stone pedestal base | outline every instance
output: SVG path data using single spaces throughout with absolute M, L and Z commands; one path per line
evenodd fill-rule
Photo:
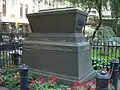
M 77 80 L 81 81 L 84 79 L 90 79 L 87 77 L 89 77 L 93 76 L 94 72 L 94 71 L 92 68 L 92 61 L 90 55 L 90 48 L 89 43 L 84 41 L 78 37 L 81 41 L 82 42 L 74 42 L 75 38 L 74 37 L 72 42 L 61 41 L 63 42 L 58 42 L 54 40 L 50 41 L 50 40 L 45 41 L 40 40 L 42 38 L 49 37 L 40 35 L 36 37 L 39 38 L 39 41 L 33 40 L 32 39 L 31 41 L 31 37 L 36 38 L 31 35 L 30 38 L 30 40 L 28 40 L 24 42 L 23 56 L 22 65 L 23 63 L 27 64 L 30 67 L 33 72 L 36 72 L 44 76 L 56 76 L 67 81 L 69 81 L 74 82 L 72 81 Z M 54 37 L 55 39 L 59 36 L 56 36 L 55 38 L 53 34 L 51 37 L 52 38 Z M 70 39 L 69 36 L 66 38 Z M 61 38 L 60 35 L 59 38 Z

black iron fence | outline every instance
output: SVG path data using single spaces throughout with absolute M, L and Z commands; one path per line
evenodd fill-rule
M 114 59 L 118 59 L 119 56 L 120 58 L 120 44 L 116 42 L 111 41 L 103 42 L 98 41 L 94 41 L 90 43 L 91 45 L 91 56 L 92 60 L 93 68 L 96 70 L 100 68 L 108 68 L 109 70 L 110 66 L 110 60 Z
M 0 66 L 12 64 L 17 62 L 14 62 L 14 57 L 20 56 L 19 57 L 22 55 L 23 43 L 23 37 L 24 39 L 23 34 L 15 34 L 4 33 L 0 34 Z M 20 63 L 20 59 L 18 62 Z
M 96 90 L 102 90 L 103 88 L 107 88 L 108 86 L 108 84 L 107 84 L 111 77 L 112 81 L 112 83 L 116 89 L 117 87 L 118 81 L 120 70 L 120 62 L 119 64 L 120 58 L 119 59 L 120 55 L 120 45 L 118 43 L 110 42 L 105 43 L 105 42 L 103 43 L 97 42 L 93 42 L 89 44 L 91 44 L 91 55 L 93 67 L 96 70 L 98 70 L 102 68 L 105 68 L 112 71 L 111 72 L 110 78 L 107 74 L 103 73 L 98 74 L 97 79 L 96 77 L 97 82 L 96 86 Z M 20 65 L 20 58 L 22 54 L 23 45 L 22 40 L 24 39 L 21 39 L 26 37 L 25 36 L 25 34 L 0 34 L 0 66 L 4 66 L 12 64 L 15 64 L 17 67 L 19 63 Z M 27 82 L 27 78 L 25 82 L 21 78 L 21 88 L 22 88 L 21 90 L 26 87 L 24 87 L 24 84 L 25 86 L 28 81 Z M 104 84 L 105 82 L 106 83 L 105 85 L 107 86 L 104 86 Z M 107 89 L 106 89 L 104 90 L 109 90 Z M 21 38 L 18 37 L 23 37 Z M 113 60 L 112 62 L 110 61 Z M 26 71 L 25 73 L 27 73 Z M 99 89 L 100 88 L 102 89 Z
M 97 70 L 101 68 L 105 68 L 109 69 L 110 67 L 110 60 L 114 59 L 118 59 L 119 56 L 120 58 L 120 44 L 116 42 L 110 41 L 105 42 L 101 41 L 94 41 L 90 43 L 91 48 L 91 52 L 92 64 L 94 69 Z M 12 57 L 12 55 L 15 53 L 19 53 L 17 54 L 22 55 L 23 41 L 24 39 L 28 37 L 28 33 L 26 36 L 26 33 L 1 33 L 0 36 L 0 57 L 1 61 L 0 62 L 4 64 L 6 61 L 7 63 L 8 64 L 12 62 L 10 61 Z

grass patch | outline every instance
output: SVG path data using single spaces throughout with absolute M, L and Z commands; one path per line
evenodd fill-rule
M 110 48 L 105 48 L 105 50 L 103 49 L 98 48 L 100 49 L 95 48 L 97 49 L 91 49 L 91 56 L 92 60 L 101 60 L 109 62 L 111 59 L 120 57 L 120 48 L 114 48 L 116 49 Z

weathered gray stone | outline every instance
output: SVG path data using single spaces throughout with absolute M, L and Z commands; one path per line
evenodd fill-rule
M 33 14 L 28 15 L 28 19 L 32 28 L 33 32 L 29 37 L 29 39 L 24 42 L 24 46 L 23 57 L 22 63 L 29 65 L 32 71 L 39 73 L 44 76 L 57 76 L 62 79 L 68 81 L 72 81 L 76 80 L 76 79 L 81 81 L 91 76 L 94 72 L 92 68 L 92 61 L 90 55 L 90 47 L 88 41 L 87 43 L 81 32 L 85 22 L 86 18 L 86 14 L 79 12 L 75 9 L 70 9 L 62 11 L 64 10 L 42 11 L 41 13 Z M 44 25 L 45 23 L 46 25 L 46 26 Z M 78 29 L 79 27 L 79 31 Z

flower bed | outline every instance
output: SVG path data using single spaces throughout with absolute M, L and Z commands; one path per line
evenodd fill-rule
M 72 86 L 59 85 L 58 82 L 58 78 L 56 76 L 50 77 L 46 80 L 45 79 L 41 77 L 37 74 L 30 72 L 29 72 L 28 76 L 29 74 L 28 82 L 29 80 L 29 88 L 33 90 L 95 90 L 96 84 L 96 80 L 93 80 L 89 82 L 86 82 L 84 79 L 83 83 L 85 84 L 80 84 L 78 80 L 74 81 Z M 2 67 L 0 70 L 1 77 L 0 78 L 0 82 L 1 86 L 6 86 L 4 87 L 12 88 L 14 90 L 18 90 L 18 89 L 20 86 L 20 77 L 19 72 L 17 67 L 13 65 L 9 65 Z M 110 82 L 109 84 L 109 90 L 114 90 L 114 88 L 111 84 Z

